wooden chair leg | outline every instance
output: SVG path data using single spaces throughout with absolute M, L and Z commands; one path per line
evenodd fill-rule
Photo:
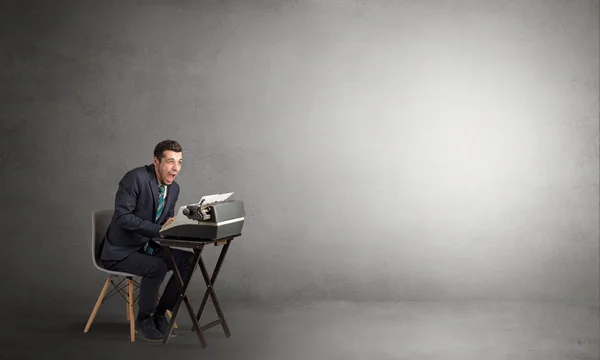
M 172 316 L 172 315 L 171 311 L 167 310 L 166 313 L 167 318 L 170 320 Z M 173 328 L 178 328 L 177 324 L 175 321 L 173 324 Z
M 132 278 L 128 278 L 128 316 L 130 324 L 130 338 L 131 342 L 135 342 L 135 332 L 134 309 L 134 285 L 133 280 Z
M 170 320 L 172 316 L 172 315 L 171 311 L 167 310 L 165 316 L 166 314 L 166 317 Z M 173 328 L 178 328 L 176 321 L 173 325 Z M 158 298 L 160 301 L 160 291 L 158 294 Z
M 109 285 L 111 282 L 112 276 L 108 276 L 107 280 L 106 280 L 104 285 L 99 296 L 90 316 L 83 332 L 86 333 L 88 332 L 95 317 L 108 290 Z

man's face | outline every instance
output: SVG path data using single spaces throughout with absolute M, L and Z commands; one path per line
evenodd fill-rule
M 155 167 L 158 182 L 165 185 L 170 185 L 174 180 L 181 168 L 182 164 L 182 153 L 167 150 L 163 152 L 163 158 L 159 161 L 158 157 L 154 157 L 153 163 Z

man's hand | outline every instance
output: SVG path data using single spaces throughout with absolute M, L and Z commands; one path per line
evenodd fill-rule
M 163 224 L 163 228 L 167 226 L 175 220 L 175 218 L 173 217 L 168 219 L 167 219 L 165 223 Z
M 163 225 L 161 229 L 161 231 L 167 226 L 175 220 L 175 218 L 174 217 L 167 219 L 167 220 Z M 164 237 L 161 233 L 160 237 L 162 238 Z

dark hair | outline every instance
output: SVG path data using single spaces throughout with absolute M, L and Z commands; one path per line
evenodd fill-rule
M 154 149 L 154 156 L 160 160 L 158 161 L 162 160 L 163 154 L 164 151 L 168 150 L 176 152 L 181 152 L 183 151 L 182 147 L 177 141 L 171 140 L 163 140 L 156 145 Z

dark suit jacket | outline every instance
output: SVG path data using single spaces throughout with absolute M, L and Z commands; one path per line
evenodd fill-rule
M 163 212 L 156 223 L 154 219 L 158 203 L 158 183 L 153 164 L 133 169 L 126 173 L 119 183 L 118 189 L 116 193 L 114 213 L 103 241 L 100 260 L 122 260 L 130 254 L 138 250 L 151 238 L 160 236 L 159 230 L 167 219 L 174 216 L 175 206 L 179 193 L 179 185 L 175 182 L 168 186 Z

